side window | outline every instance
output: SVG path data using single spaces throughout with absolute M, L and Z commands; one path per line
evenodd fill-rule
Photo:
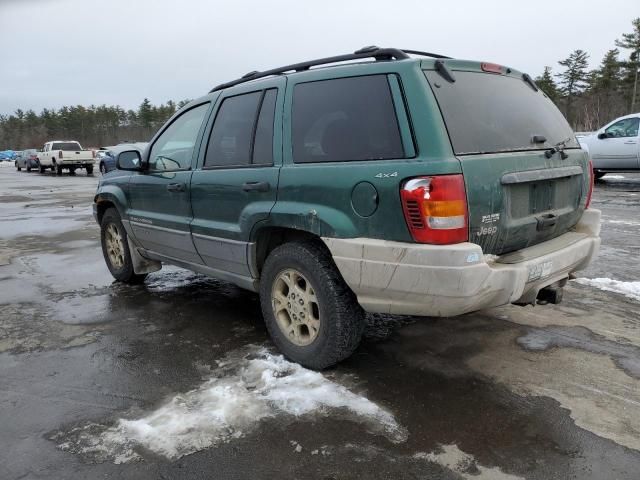
M 194 149 L 198 133 L 204 120 L 209 104 L 207 103 L 189 110 L 176 119 L 158 138 L 153 145 L 150 153 L 149 166 L 152 171 L 167 171 L 185 169 L 190 168 Z
M 265 91 L 259 116 L 257 120 L 254 143 L 252 164 L 273 164 L 273 140 L 274 126 L 275 110 L 277 93 L 277 89 L 270 89 Z
M 640 118 L 637 117 L 633 118 L 629 118 L 621 120 L 608 127 L 605 132 L 608 136 L 613 138 L 628 137 L 637 137 L 639 129 L 640 123 Z
M 404 151 L 390 89 L 386 75 L 372 75 L 319 81 L 299 84 L 295 86 L 293 101 L 293 159 L 297 163 L 347 161 L 404 158 Z
M 262 92 L 254 92 L 224 99 L 217 113 L 209 140 L 205 160 L 204 167 L 219 166 L 236 166 L 247 165 L 251 163 L 251 148 L 253 131 L 259 103 L 262 97 Z

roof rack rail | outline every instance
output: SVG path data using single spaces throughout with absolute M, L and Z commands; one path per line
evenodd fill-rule
M 390 48 L 382 48 L 375 46 L 368 46 L 362 48 L 351 54 L 323 58 L 285 66 L 260 72 L 256 71 L 249 72 L 240 78 L 229 82 L 218 85 L 211 90 L 210 93 L 260 78 L 292 72 L 296 72 L 308 70 L 311 67 L 365 58 L 374 58 L 379 61 L 390 60 L 400 60 L 410 58 L 407 54 L 415 51 L 404 51 L 400 49 Z M 449 58 L 447 57 L 437 56 L 437 58 Z
M 424 56 L 440 59 L 448 59 L 453 58 L 439 54 L 426 52 L 422 51 L 406 49 L 401 49 L 404 53 L 410 54 Z

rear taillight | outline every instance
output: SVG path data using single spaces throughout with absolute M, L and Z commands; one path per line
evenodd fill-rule
M 63 154 L 61 149 L 58 154 L 58 156 L 61 160 L 63 158 Z
M 96 156 L 96 151 L 94 150 L 92 150 L 92 158 L 94 158 L 95 160 Z
M 594 185 L 594 181 L 595 181 L 593 169 L 593 164 L 591 159 L 589 159 L 589 166 L 588 164 L 589 172 L 589 189 L 586 202 L 585 208 L 589 208 L 591 202 Z
M 468 215 L 466 195 L 463 175 L 459 174 L 414 178 L 407 181 L 401 187 L 401 196 L 405 218 L 412 237 L 416 242 L 434 244 L 450 244 L 468 241 Z

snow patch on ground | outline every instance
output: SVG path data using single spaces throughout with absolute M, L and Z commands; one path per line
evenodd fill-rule
M 609 179 L 624 179 L 625 177 L 621 175 L 610 175 L 608 174 L 604 177 L 602 178 Z
M 640 226 L 640 222 L 636 221 L 626 220 L 606 220 L 607 223 L 612 224 L 630 226 Z
M 345 413 L 349 419 L 364 424 L 374 433 L 386 436 L 391 441 L 397 443 L 407 440 L 407 432 L 386 409 L 317 373 L 285 360 L 283 356 L 270 354 L 265 348 L 252 347 L 227 355 L 212 372 L 212 376 L 199 387 L 186 393 L 177 395 L 156 410 L 139 419 L 120 419 L 111 428 L 92 424 L 55 435 L 52 439 L 59 442 L 58 447 L 63 450 L 84 455 L 99 461 L 109 460 L 119 463 L 141 459 L 136 450 L 140 447 L 174 459 L 244 436 L 256 428 L 261 420 L 278 416 L 288 416 L 298 419 L 314 416 L 327 416 L 338 411 Z
M 457 445 L 454 444 L 450 445 L 442 445 L 439 451 L 428 453 L 421 452 L 414 455 L 413 458 L 419 460 L 424 460 L 438 464 L 460 475 L 460 477 L 466 480 L 521 480 L 522 477 L 510 475 L 503 472 L 497 467 L 485 467 L 478 464 L 472 455 L 466 453 L 459 449 Z
M 579 278 L 574 281 L 580 284 L 594 287 L 602 290 L 621 294 L 629 298 L 640 301 L 640 281 L 628 282 L 620 281 L 607 278 L 597 278 L 591 279 L 583 278 Z

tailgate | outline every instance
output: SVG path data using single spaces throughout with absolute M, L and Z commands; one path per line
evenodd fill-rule
M 583 213 L 588 185 L 588 173 L 585 169 L 587 155 L 581 150 L 567 150 L 568 158 L 559 163 L 553 159 L 549 160 L 540 152 L 523 152 L 503 154 L 490 154 L 460 157 L 467 191 L 469 213 L 470 241 L 481 246 L 484 252 L 498 255 L 530 246 L 553 238 L 566 232 L 578 222 Z
M 460 161 L 465 180 L 469 213 L 469 240 L 481 246 L 484 253 L 498 255 L 531 246 L 566 233 L 578 222 L 585 208 L 590 179 L 587 154 L 581 150 L 569 125 L 554 104 L 523 74 L 501 66 L 462 61 L 446 60 L 445 64 L 451 76 L 443 75 L 441 70 L 425 68 L 425 74 L 437 99 L 455 154 Z

